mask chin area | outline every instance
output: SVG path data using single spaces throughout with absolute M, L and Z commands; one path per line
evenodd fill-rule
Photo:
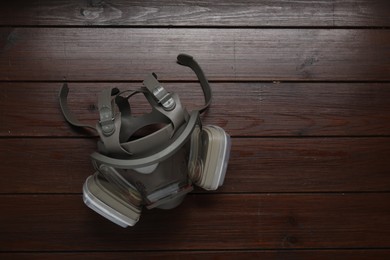
M 192 153 L 190 161 L 190 177 L 196 185 L 206 190 L 215 190 L 223 184 L 225 177 L 230 154 L 231 142 L 230 136 L 221 128 L 217 126 L 209 125 L 204 127 L 198 134 L 195 130 L 192 137 L 191 144 Z

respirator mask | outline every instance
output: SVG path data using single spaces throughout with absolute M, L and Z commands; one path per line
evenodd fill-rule
M 217 126 L 202 126 L 200 116 L 209 106 L 211 102 L 212 94 L 208 81 L 199 65 L 190 55 L 181 54 L 176 58 L 179 64 L 190 67 L 196 74 L 200 82 L 205 99 L 205 105 L 199 109 L 189 112 L 183 107 L 177 94 L 167 91 L 158 80 L 154 73 L 148 75 L 143 82 L 144 86 L 134 90 L 120 91 L 116 88 L 108 88 L 103 90 L 98 97 L 98 110 L 100 119 L 95 126 L 82 123 L 68 110 L 67 99 L 69 90 L 66 83 L 62 86 L 59 96 L 60 105 L 65 119 L 73 126 L 90 128 L 97 131 L 100 138 L 98 142 L 98 151 L 91 155 L 93 165 L 96 171 L 93 175 L 88 177 L 83 186 L 83 198 L 86 205 L 109 220 L 123 227 L 133 226 L 139 219 L 143 206 L 149 209 L 155 208 L 170 209 L 178 206 L 195 185 L 207 190 L 215 190 L 223 184 L 229 158 L 231 142 L 230 137 L 223 129 Z M 143 95 L 152 108 L 151 112 L 141 115 L 132 115 L 131 98 L 137 95 Z M 145 134 L 141 134 L 144 129 L 150 130 Z

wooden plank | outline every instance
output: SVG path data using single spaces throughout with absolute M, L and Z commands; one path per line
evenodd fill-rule
M 179 208 L 172 210 L 145 210 L 136 226 L 126 229 L 116 226 L 90 210 L 83 203 L 80 195 L 45 195 L 33 196 L 19 195 L 15 196 L 7 195 L 0 196 L 0 205 L 2 205 L 0 246 L 1 251 L 72 251 L 98 250 L 102 251 L 123 250 L 129 251 L 176 250 L 230 250 L 314 248 L 318 249 L 335 248 L 390 248 L 390 193 L 373 194 L 270 194 L 256 195 L 252 194 L 232 195 L 191 195 Z
M 390 83 L 288 83 L 212 83 L 214 98 L 210 109 L 203 118 L 204 124 L 216 124 L 222 127 L 232 136 L 370 136 L 390 135 Z M 58 92 L 63 83 L 22 83 L 0 83 L 0 136 L 85 136 L 86 132 L 75 131 L 65 121 L 60 111 L 58 101 Z M 98 121 L 97 104 L 97 96 L 104 87 L 115 86 L 122 90 L 139 88 L 142 83 L 69 83 L 70 90 L 69 99 L 70 106 L 79 119 L 94 124 Z M 203 101 L 200 85 L 196 83 L 167 83 L 163 84 L 171 91 L 178 93 L 184 105 L 190 110 L 200 107 Z M 147 112 L 147 106 L 142 99 L 130 100 L 134 110 Z
M 147 72 L 155 71 L 164 80 L 192 80 L 196 79 L 192 71 L 175 63 L 177 53 L 188 53 L 195 56 L 211 80 L 238 81 L 280 80 L 341 81 L 388 81 L 390 77 L 390 30 L 335 30 L 267 29 L 263 30 L 251 29 L 186 29 L 140 28 L 136 29 L 90 28 L 0 28 L 0 80 L 61 80 L 65 77 L 69 80 L 87 80 L 91 81 L 118 80 L 142 80 Z
M 234 138 L 229 166 L 224 185 L 217 191 L 221 193 L 276 192 L 351 192 L 374 191 L 379 192 L 390 191 L 390 180 L 389 176 L 390 162 L 389 158 L 390 150 L 390 138 L 272 138 L 260 139 Z M 1 178 L 0 187 L 0 193 L 80 193 L 82 185 L 87 177 L 94 172 L 88 155 L 96 149 L 95 139 L 27 139 L 19 138 L 17 139 L 0 139 L 0 174 Z M 203 192 L 198 188 L 196 193 Z
M 197 260 L 195 259 L 207 260 L 224 259 L 231 260 L 242 259 L 242 260 L 249 259 L 291 259 L 312 260 L 314 255 L 317 260 L 326 260 L 330 259 L 339 260 L 350 259 L 359 260 L 386 259 L 390 257 L 390 250 L 385 249 L 347 250 L 292 250 L 262 250 L 240 251 L 177 251 L 137 252 L 64 252 L 21 253 L 0 253 L 1 259 L 26 259 L 31 260 L 36 259 L 40 260 L 53 259 L 66 259 L 97 260 L 101 259 L 104 260 L 108 259 L 112 260 L 121 259 L 180 259 Z
M 205 1 L 190 0 L 185 2 L 168 0 L 128 1 L 123 0 L 111 1 L 54 1 L 44 0 L 38 1 L 12 0 L 5 3 L 1 10 L 0 25 L 35 26 L 92 26 L 217 26 L 307 26 L 311 27 L 318 26 L 357 26 L 368 27 L 376 26 L 381 27 L 390 25 L 388 14 L 390 10 L 389 2 L 385 0 L 377 0 L 371 1 L 367 0 L 327 1 L 314 0 L 302 1 L 234 0 L 219 2 L 209 0 Z

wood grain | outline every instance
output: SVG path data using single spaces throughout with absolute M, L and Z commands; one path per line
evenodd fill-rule
M 0 205 L 2 205 L 0 246 L 1 251 L 72 251 L 98 250 L 102 251 L 121 250 L 225 250 L 278 249 L 311 248 L 381 248 L 390 246 L 390 224 L 388 220 L 390 216 L 390 194 L 343 194 L 270 194 L 256 195 L 252 194 L 232 195 L 190 195 L 181 206 L 174 210 L 145 210 L 136 226 L 124 229 L 111 223 L 84 206 L 80 195 L 8 195 L 0 196 Z
M 225 183 L 217 192 L 222 193 L 295 192 L 362 192 L 367 191 L 386 192 L 390 191 L 390 181 L 388 177 L 390 146 L 390 138 L 265 138 L 234 138 L 230 161 Z M 4 162 L 0 165 L 0 193 L 80 193 L 82 185 L 87 177 L 94 172 L 89 156 L 96 148 L 96 139 L 53 139 L 19 138 L 17 139 L 0 139 L 0 161 Z M 197 193 L 202 191 L 198 188 Z
M 221 126 L 232 136 L 376 136 L 390 135 L 390 83 L 248 83 L 211 83 L 214 94 L 213 103 L 203 119 L 203 124 L 215 124 Z M 58 92 L 63 83 L 0 83 L 0 136 L 10 137 L 25 136 L 87 136 L 86 132 L 78 131 L 71 129 L 64 119 L 60 111 L 58 101 Z M 79 119 L 94 124 L 98 121 L 97 104 L 97 96 L 104 87 L 115 86 L 122 90 L 139 88 L 142 83 L 107 83 L 69 83 L 70 90 L 69 99 L 70 106 Z M 184 105 L 191 110 L 201 106 L 203 101 L 200 85 L 196 83 L 173 83 L 167 82 L 163 84 L 171 91 L 178 93 Z M 147 112 L 147 106 L 142 99 L 130 100 L 133 110 L 141 112 Z
M 388 15 L 390 8 L 389 2 L 385 0 L 347 0 L 326 1 L 314 0 L 302 1 L 264 0 L 260 1 L 252 0 L 233 0 L 218 2 L 209 0 L 203 1 L 190 0 L 184 1 L 161 0 L 133 1 L 118 0 L 114 1 L 68 1 L 64 0 L 56 1 L 43 0 L 37 1 L 14 0 L 5 2 L 0 20 L 0 25 L 22 26 L 26 25 L 31 26 L 122 26 L 250 26 L 263 27 L 302 26 L 309 27 L 328 26 L 332 27 L 343 26 L 381 27 L 390 25 Z
M 289 249 L 287 250 L 262 250 L 218 251 L 183 251 L 131 252 L 75 252 L 63 253 L 53 252 L 49 253 L 45 252 L 33 253 L 0 253 L 0 257 L 4 259 L 25 259 L 32 260 L 36 259 L 40 260 L 53 259 L 53 257 L 59 260 L 63 259 L 100 260 L 104 260 L 108 259 L 112 260 L 123 259 L 172 259 L 179 260 L 184 258 L 190 260 L 204 260 L 227 259 L 227 260 L 246 259 L 250 260 L 255 259 L 291 259 L 312 260 L 314 255 L 317 260 L 326 260 L 330 259 L 339 260 L 352 259 L 359 260 L 386 259 L 390 257 L 390 250 L 377 249 L 353 250 L 346 250 L 342 249 L 338 250 L 295 250 Z
M 265 30 L 249 29 L 208 29 L 188 28 L 184 29 L 142 28 L 135 29 L 115 28 L 0 28 L 0 80 L 6 81 L 41 80 L 64 80 L 97 81 L 112 80 L 119 81 L 128 80 L 141 81 L 147 73 L 154 71 L 164 80 L 196 80 L 195 75 L 191 70 L 176 64 L 176 56 L 182 52 L 192 54 L 200 63 L 210 80 L 237 81 L 279 81 L 283 80 L 316 81 L 388 81 L 390 77 L 390 30 L 335 30 L 269 29 Z
M 125 258 L 216 259 L 390 259 L 390 253 L 390 129 L 390 1 L 384 0 L 293 0 L 230 0 L 219 2 L 208 0 L 163 0 L 127 1 L 123 0 L 49 1 L 5 0 L 0 9 L 0 175 L 0 259 L 121 259 Z M 221 125 L 233 138 L 232 154 L 224 186 L 215 192 L 206 192 L 196 188 L 176 210 L 144 210 L 138 224 L 134 228 L 122 229 L 88 209 L 82 202 L 81 185 L 93 170 L 88 156 L 95 148 L 96 136 L 68 127 L 59 111 L 57 94 L 64 77 L 71 83 L 70 105 L 81 120 L 96 122 L 96 93 L 106 86 L 130 87 L 139 86 L 146 74 L 154 71 L 169 89 L 178 93 L 187 107 L 192 109 L 202 104 L 202 96 L 194 75 L 191 71 L 176 64 L 176 55 L 182 52 L 194 55 L 211 81 L 215 95 L 212 107 L 203 118 L 204 123 Z M 146 108 L 145 103 L 133 108 L 138 111 Z

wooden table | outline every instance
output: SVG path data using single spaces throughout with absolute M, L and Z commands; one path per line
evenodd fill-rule
M 390 2 L 386 0 L 306 1 L 192 1 L 161 0 L 157 1 L 64 1 L 14 1 L 2 1 L 0 12 L 0 210 L 0 258 L 51 259 L 74 258 L 85 259 L 146 258 L 163 257 L 171 259 L 354 259 L 390 258 Z M 204 123 L 222 126 L 232 137 L 231 159 L 224 186 L 214 193 L 197 189 L 188 196 L 182 205 L 172 211 L 144 210 L 137 226 L 122 229 L 94 213 L 83 204 L 81 193 L 83 181 L 94 172 L 88 155 L 96 149 L 96 135 L 74 129 L 65 122 L 59 109 L 57 94 L 65 78 L 71 90 L 69 97 L 70 105 L 81 120 L 93 123 L 97 120 L 96 94 L 107 86 L 129 89 L 138 87 L 146 74 L 154 71 L 169 89 L 178 93 L 189 110 L 203 103 L 201 90 L 194 74 L 188 69 L 175 64 L 178 53 L 188 53 L 196 58 L 207 74 L 214 92 L 214 99 L 210 109 L 203 117 Z

